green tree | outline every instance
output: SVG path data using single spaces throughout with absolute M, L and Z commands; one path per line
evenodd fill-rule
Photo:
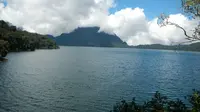
M 6 57 L 7 54 L 9 50 L 9 45 L 7 41 L 1 40 L 0 41 L 0 57 Z
M 30 33 L 26 31 L 25 32 L 22 28 L 18 28 L 10 23 L 6 22 L 2 20 L 0 20 L 0 57 L 4 57 L 6 56 L 8 52 L 10 52 L 15 51 L 13 52 L 20 51 L 33 51 L 36 49 L 55 49 L 59 48 L 54 41 L 48 38 L 48 36 L 44 35 L 42 35 L 34 33 Z
M 200 0 L 182 0 L 182 6 L 183 10 L 185 13 L 190 15 L 194 17 L 192 18 L 195 18 L 200 17 L 200 5 L 199 7 L 200 3 Z
M 200 112 L 200 92 L 195 90 L 194 90 L 192 94 L 187 97 L 186 97 L 191 105 L 192 106 L 187 107 L 184 103 L 184 102 L 179 99 L 175 100 L 171 100 L 167 98 L 167 97 L 163 95 L 158 92 L 156 92 L 150 101 L 146 101 L 146 102 L 142 104 L 138 104 L 135 100 L 135 98 L 131 101 L 133 102 L 127 102 L 124 100 L 123 100 L 119 103 L 118 103 L 114 106 L 112 111 L 110 112 Z
M 194 90 L 193 89 L 193 94 L 188 96 L 188 99 L 189 101 L 192 105 L 192 112 L 200 112 L 200 91 Z

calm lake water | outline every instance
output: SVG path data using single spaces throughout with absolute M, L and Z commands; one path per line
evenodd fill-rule
M 68 47 L 62 47 L 58 50 L 39 50 L 32 52 L 10 53 L 7 57 L 10 61 L 0 63 L 0 112 L 81 112 L 107 112 L 112 109 L 113 105 L 118 101 L 123 99 L 130 100 L 135 96 L 139 102 L 143 102 L 151 97 L 155 91 L 159 91 L 171 98 L 179 98 L 184 99 L 185 96 L 191 93 L 193 88 L 200 89 L 200 53 L 190 52 L 180 52 L 168 51 L 150 50 L 107 48 Z

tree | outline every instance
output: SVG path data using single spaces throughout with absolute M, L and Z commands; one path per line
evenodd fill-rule
M 164 26 L 169 25 L 177 26 L 176 27 L 181 29 L 184 33 L 184 36 L 185 34 L 187 40 L 189 40 L 189 42 L 198 41 L 200 41 L 200 21 L 199 23 L 196 27 L 196 28 L 193 29 L 193 34 L 191 35 L 189 35 L 185 29 L 181 26 L 175 23 L 169 21 L 169 16 L 165 15 L 166 14 L 161 14 L 158 20 L 158 24 L 162 26 L 160 27 Z M 192 19 L 198 19 L 199 21 L 200 17 L 200 0 L 181 0 L 182 2 L 182 8 L 185 15 L 189 17 L 192 17 Z
M 200 91 L 194 90 L 193 89 L 193 94 L 188 96 L 188 99 L 189 101 L 192 105 L 192 111 L 195 112 L 200 112 Z
M 200 3 L 200 0 L 182 0 L 182 5 L 183 11 L 187 14 L 191 16 L 193 16 L 193 18 L 200 17 L 200 5 L 199 7 Z
M 6 57 L 6 56 L 8 52 L 17 51 L 33 51 L 36 49 L 55 49 L 59 48 L 54 41 L 54 40 L 49 39 L 48 36 L 44 35 L 42 35 L 34 33 L 30 33 L 26 31 L 22 31 L 24 30 L 15 26 L 10 23 L 3 20 L 0 20 L 0 60 L 2 57 Z
M 132 101 L 133 102 L 128 102 L 124 100 L 123 100 L 115 105 L 113 108 L 113 110 L 109 112 L 200 112 L 200 92 L 196 90 L 194 90 L 192 94 L 186 97 L 186 100 L 187 98 L 190 104 L 190 105 L 183 104 L 185 103 L 179 99 L 174 100 L 170 99 L 158 92 L 157 92 L 153 95 L 152 99 L 143 103 L 142 104 L 135 101 L 135 97 Z
M 0 57 L 6 57 L 7 54 L 9 49 L 9 46 L 7 41 L 0 40 Z

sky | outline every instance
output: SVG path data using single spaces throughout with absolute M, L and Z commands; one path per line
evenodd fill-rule
M 173 26 L 167 26 L 161 27 L 157 24 L 158 16 L 162 13 L 169 15 L 169 20 L 178 24 L 183 27 L 187 30 L 189 34 L 192 34 L 191 30 L 197 25 L 198 21 L 199 20 L 189 19 L 181 13 L 181 0 L 128 0 L 0 0 L 0 18 L 11 23 L 16 26 L 21 27 L 30 32 L 34 32 L 42 34 L 49 34 L 57 36 L 63 33 L 68 33 L 79 27 L 91 27 L 96 26 L 100 27 L 99 32 L 105 32 L 109 34 L 114 34 L 120 37 L 124 41 L 130 45 L 151 44 L 161 44 L 170 45 L 174 43 L 186 41 L 183 32 L 179 29 Z
M 1 2 L 4 6 L 5 8 L 7 5 L 7 0 L 0 0 L 0 4 Z
M 171 14 L 176 14 L 181 12 L 181 0 L 153 0 L 153 3 L 152 0 L 116 0 L 116 3 L 115 1 L 116 6 L 115 8 L 111 8 L 110 11 L 112 13 L 113 13 L 122 9 L 129 7 L 139 7 L 144 9 L 144 12 L 147 17 L 149 20 L 155 18 L 160 14 L 162 13 Z

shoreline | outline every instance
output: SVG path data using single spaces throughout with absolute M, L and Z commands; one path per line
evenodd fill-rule
M 9 60 L 6 58 L 0 57 L 0 62 L 4 62 Z

